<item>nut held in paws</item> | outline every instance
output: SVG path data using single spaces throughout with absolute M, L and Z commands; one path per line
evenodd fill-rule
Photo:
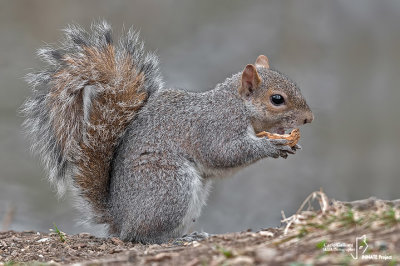
M 297 127 L 297 129 L 293 129 L 290 134 L 276 134 L 264 131 L 261 132 L 256 134 L 257 137 L 266 137 L 270 139 L 285 139 L 289 141 L 288 145 L 291 147 L 295 146 L 298 142 L 300 138 L 300 131 Z

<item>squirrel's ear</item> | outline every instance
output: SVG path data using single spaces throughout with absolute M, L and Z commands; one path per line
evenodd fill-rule
M 268 58 L 264 55 L 259 55 L 257 59 L 255 64 L 256 66 L 263 67 L 269 69 L 270 65 L 269 67 L 269 62 Z
M 239 94 L 242 96 L 249 96 L 258 86 L 261 81 L 261 80 L 258 74 L 255 66 L 251 64 L 248 64 L 244 69 L 242 75 L 241 81 L 241 85 L 239 89 Z

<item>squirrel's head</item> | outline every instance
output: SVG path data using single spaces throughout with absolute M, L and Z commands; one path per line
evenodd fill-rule
M 313 120 L 313 114 L 308 106 L 297 85 L 284 75 L 274 70 L 270 70 L 268 58 L 261 54 L 257 59 L 254 65 L 250 64 L 245 67 L 241 76 L 241 83 L 239 87 L 239 94 L 250 108 L 251 114 L 251 122 L 256 133 L 263 131 L 267 131 L 273 133 L 283 134 L 289 130 L 304 124 L 309 123 Z

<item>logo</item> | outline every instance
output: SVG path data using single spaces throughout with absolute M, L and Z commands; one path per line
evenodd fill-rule
M 365 260 L 392 260 L 393 256 L 389 255 L 385 255 L 367 252 L 369 247 L 367 243 L 367 235 L 363 235 L 355 238 L 355 243 L 336 242 L 330 243 L 324 243 L 321 249 L 325 252 L 345 252 L 349 253 L 354 260 L 360 259 Z
M 358 259 L 359 251 L 360 249 L 362 256 L 365 253 L 368 248 L 368 245 L 366 241 L 366 235 L 364 235 L 360 237 L 356 237 L 355 246 L 355 257 L 352 253 L 351 255 L 353 258 L 354 259 Z

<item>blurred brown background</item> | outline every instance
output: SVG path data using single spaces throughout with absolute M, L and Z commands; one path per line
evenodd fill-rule
M 79 23 L 87 28 L 93 20 L 104 18 L 112 24 L 116 35 L 133 25 L 140 30 L 149 50 L 157 50 L 167 85 L 192 90 L 207 90 L 255 60 L 259 54 L 267 54 L 273 67 L 287 74 L 299 84 L 315 115 L 315 121 L 302 129 L 301 151 L 285 160 L 265 159 L 230 178 L 216 181 L 208 203 L 195 229 L 218 233 L 280 225 L 280 210 L 285 210 L 287 215 L 294 212 L 309 193 L 322 187 L 329 196 L 341 200 L 352 200 L 375 196 L 386 199 L 400 198 L 400 161 L 397 153 L 400 148 L 400 1 L 347 0 L 335 1 L 308 0 L 244 1 L 229 0 L 221 1 L 167 0 L 120 1 L 0 0 L 0 222 L 9 208 L 15 208 L 15 215 L 10 228 L 17 230 L 36 230 L 47 231 L 55 221 L 61 230 L 70 233 L 94 230 L 73 223 L 80 217 L 73 209 L 70 198 L 58 200 L 46 180 L 38 159 L 30 156 L 28 144 L 23 137 L 20 126 L 22 118 L 17 115 L 17 109 L 31 92 L 22 78 L 26 73 L 44 66 L 35 56 L 35 50 L 48 43 L 54 43 L 61 38 L 60 30 L 70 23 Z

